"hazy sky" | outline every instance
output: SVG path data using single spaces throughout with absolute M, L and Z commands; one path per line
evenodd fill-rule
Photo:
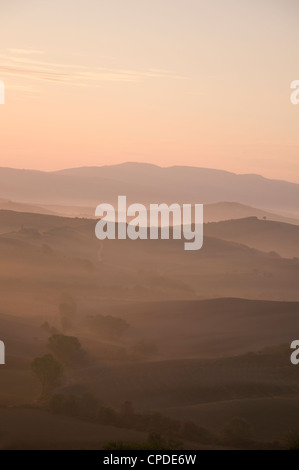
M 241 173 L 259 173 L 266 176 L 299 182 L 299 107 L 290 103 L 290 83 L 299 77 L 298 55 L 299 41 L 299 0 L 27 0 L 0 0 L 0 79 L 6 84 L 6 104 L 0 107 L 0 165 L 48 170 L 74 166 L 111 164 L 126 161 L 145 161 L 165 166 L 181 164 L 225 169 Z

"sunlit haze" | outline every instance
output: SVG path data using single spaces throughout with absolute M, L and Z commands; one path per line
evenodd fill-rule
M 299 182 L 299 107 L 290 104 L 290 82 L 299 78 L 298 63 L 299 31 L 298 27 L 299 5 L 297 0 L 276 1 L 204 0 L 87 0 L 11 1 L 0 4 L 0 78 L 6 86 L 6 104 L 0 107 L 0 166 L 51 170 L 77 166 L 114 164 L 126 161 L 147 162 L 163 166 L 186 165 L 224 169 L 239 173 L 258 173 L 268 177 Z

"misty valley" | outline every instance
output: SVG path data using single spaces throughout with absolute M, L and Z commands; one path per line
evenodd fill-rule
M 90 467 L 97 465 L 194 465 L 201 462 L 199 450 L 299 450 L 299 263 L 299 81 L 295 71 L 299 39 L 299 1 L 202 0 L 18 1 L 0 0 L 0 450 L 69 450 L 69 466 Z M 29 453 L 29 467 L 42 465 L 38 454 Z M 25 465 L 26 455 L 16 452 L 9 457 L 23 460 L 15 466 Z M 55 454 L 48 452 L 48 462 L 57 465 Z
M 171 226 L 169 239 L 99 239 L 94 235 L 97 222 L 91 208 L 99 200 L 97 195 L 90 206 L 67 205 L 56 199 L 60 191 L 56 188 L 51 205 L 42 205 L 37 199 L 25 203 L 0 201 L 0 293 L 1 297 L 0 324 L 1 339 L 5 344 L 5 364 L 1 365 L 0 410 L 0 447 L 4 449 L 179 449 L 286 449 L 298 433 L 299 391 L 297 367 L 292 364 L 291 357 L 297 360 L 297 348 L 292 351 L 290 345 L 299 326 L 299 298 L 298 283 L 299 261 L 299 220 L 288 215 L 236 203 L 207 203 L 204 208 L 204 242 L 201 250 L 184 251 L 184 239 L 175 239 Z M 19 177 L 13 176 L 10 185 L 20 191 Z M 57 175 L 33 174 L 32 178 L 53 178 Z M 64 184 L 69 184 L 73 177 L 69 171 Z M 108 199 L 114 207 L 117 202 L 112 196 Z M 74 182 L 81 184 L 77 171 Z M 95 180 L 90 176 L 89 189 Z M 48 191 L 50 186 L 38 184 Z

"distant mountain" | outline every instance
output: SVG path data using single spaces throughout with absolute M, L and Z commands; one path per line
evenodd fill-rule
M 228 201 L 257 207 L 264 210 L 277 211 L 293 217 L 299 216 L 299 184 L 276 180 L 270 180 L 258 175 L 239 175 L 221 170 L 207 169 L 194 167 L 176 166 L 165 168 L 153 165 L 138 163 L 126 163 L 112 166 L 75 168 L 56 172 L 46 172 L 0 168 L 0 197 L 32 204 L 44 204 L 75 206 L 94 206 L 102 202 L 115 202 L 118 195 L 128 195 L 128 202 L 139 202 L 147 204 L 153 202 L 203 203 L 207 204 L 222 201 Z

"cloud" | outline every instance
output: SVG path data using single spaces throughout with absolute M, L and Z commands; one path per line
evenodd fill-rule
M 17 49 L 9 49 L 9 52 L 14 52 L 14 55 L 8 54 L 0 54 L 0 58 L 2 62 L 0 66 L 0 76 L 7 75 L 5 76 L 21 77 L 32 80 L 48 81 L 77 86 L 96 86 L 97 82 L 139 82 L 146 79 L 161 79 L 165 78 L 176 79 L 181 79 L 185 78 L 170 71 L 155 69 L 140 70 L 97 67 L 90 67 L 82 65 L 55 63 L 30 57 L 29 55 L 40 54 L 44 51 L 37 51 Z
M 52 72 L 34 71 L 26 69 L 19 69 L 15 67 L 4 66 L 0 66 L 0 75 L 8 75 L 16 77 L 22 77 L 37 80 L 53 81 L 57 81 L 63 83 L 70 83 L 72 77 L 68 74 L 65 74 Z

